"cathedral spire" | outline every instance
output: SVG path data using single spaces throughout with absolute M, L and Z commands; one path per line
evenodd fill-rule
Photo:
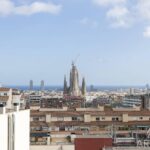
M 75 66 L 74 61 L 72 61 L 72 67 Z
M 82 87 L 81 92 L 82 90 L 82 96 L 85 96 L 86 94 L 86 87 L 85 78 L 83 78 L 82 81 Z
M 79 84 L 79 80 L 78 71 L 75 65 L 74 66 L 74 62 L 72 62 L 72 67 L 70 73 L 70 88 L 69 92 L 70 90 L 70 95 L 73 96 L 80 96 L 81 92 L 80 91 Z
M 67 94 L 67 89 L 68 89 L 67 85 L 66 74 L 64 77 L 64 94 Z
M 75 62 L 72 62 L 72 66 L 70 72 L 70 79 L 69 86 L 67 86 L 67 83 L 66 76 L 64 76 L 64 90 L 63 88 L 64 92 L 64 95 L 67 95 L 75 97 L 79 97 L 83 94 L 82 93 L 79 86 L 79 77 L 78 70 L 74 63 Z

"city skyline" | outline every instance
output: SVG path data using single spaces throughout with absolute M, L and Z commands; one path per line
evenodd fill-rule
M 22 0 L 1 0 L 0 5 L 0 62 L 1 66 L 0 73 L 0 82 L 5 85 L 28 85 L 30 79 L 34 80 L 35 84 L 40 84 L 41 79 L 45 81 L 46 85 L 63 85 L 63 79 L 65 74 L 67 75 L 68 71 L 70 68 L 72 60 L 75 60 L 78 55 L 79 56 L 75 64 L 78 68 L 80 77 L 84 76 L 88 85 L 144 85 L 150 82 L 150 73 L 148 69 L 150 65 L 149 57 L 150 39 L 149 21 L 150 15 L 150 4 L 149 0 L 141 0 L 129 2 L 129 0 L 76 0 L 67 1 L 63 0 L 43 0 L 45 1 L 29 0 L 26 1 Z

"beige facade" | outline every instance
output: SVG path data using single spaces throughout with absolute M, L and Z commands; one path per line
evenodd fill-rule
M 77 116 L 71 115 L 72 114 L 68 112 L 68 113 L 64 115 L 66 116 L 60 115 L 62 113 L 60 112 L 61 113 L 57 115 L 59 116 L 53 116 L 53 111 L 52 113 L 48 113 L 41 116 L 37 114 L 36 115 L 32 114 L 30 121 L 35 121 L 37 117 L 37 121 L 46 121 L 47 123 L 63 121 L 65 122 L 80 121 L 84 121 L 85 123 L 88 122 L 107 122 L 105 121 L 111 122 L 116 121 L 125 122 L 123 123 L 128 122 L 136 121 L 140 122 L 145 121 L 150 121 L 150 114 L 148 115 L 143 115 L 142 113 L 138 115 L 137 114 L 133 115 L 131 115 L 126 112 L 121 114 L 121 116 L 118 112 L 118 115 L 112 115 L 114 114 L 110 115 L 100 114 L 97 113 L 93 115 L 94 114 L 86 114 L 88 113 L 81 114 Z
M 46 146 L 30 146 L 30 150 L 61 150 L 59 149 L 66 150 L 75 150 L 75 146 L 73 145 L 48 145 L 50 146 L 44 145 Z

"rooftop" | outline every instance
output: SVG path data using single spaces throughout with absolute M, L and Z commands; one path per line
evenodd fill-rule
M 0 88 L 0 92 L 9 91 L 10 89 L 11 88 L 1 87 Z

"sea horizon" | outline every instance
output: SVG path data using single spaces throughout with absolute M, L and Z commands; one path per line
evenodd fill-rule
M 106 90 L 110 91 L 122 89 L 129 89 L 131 88 L 140 89 L 138 88 L 142 89 L 146 88 L 146 86 L 140 85 L 98 85 L 100 86 L 96 85 L 87 85 L 87 91 L 91 91 L 90 90 L 92 87 L 93 91 L 108 91 Z M 43 88 L 46 90 L 55 91 L 61 91 L 63 90 L 63 86 L 61 85 L 47 85 Z M 29 90 L 29 86 L 27 85 L 6 85 L 6 87 L 10 88 L 14 88 L 22 90 Z M 40 90 L 40 86 L 39 85 L 35 85 L 33 88 L 33 90 Z

